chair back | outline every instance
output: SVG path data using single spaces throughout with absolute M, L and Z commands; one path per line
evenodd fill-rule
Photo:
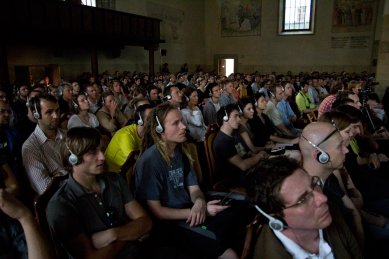
M 134 174 L 134 166 L 140 154 L 140 150 L 133 150 L 129 155 L 127 158 L 127 159 L 120 169 L 119 174 L 123 176 L 126 180 L 131 190 L 132 190 L 132 182 Z
M 60 247 L 55 240 L 51 232 L 47 218 L 47 214 L 46 213 L 48 204 L 50 200 L 53 196 L 58 190 L 61 186 L 64 181 L 68 178 L 68 174 L 65 175 L 57 176 L 53 178 L 53 179 L 45 191 L 40 195 L 36 199 L 34 203 L 35 215 L 42 231 L 52 243 L 54 245 L 56 254 L 57 254 L 57 258 L 66 258 L 65 253 Z
M 315 113 L 315 112 L 312 111 L 312 112 L 306 114 L 307 117 L 310 123 L 317 121 L 317 117 Z
M 211 124 L 210 126 L 209 124 L 207 131 L 205 135 L 204 145 L 208 168 L 209 180 L 210 187 L 211 187 L 215 184 L 216 178 L 216 169 L 217 167 L 213 149 L 213 143 L 219 129 L 217 125 L 215 124 Z

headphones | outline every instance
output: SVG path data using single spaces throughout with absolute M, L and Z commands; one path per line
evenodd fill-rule
M 137 121 L 137 125 L 142 126 L 143 126 L 144 122 L 140 112 L 138 112 L 139 119 Z
M 68 161 L 72 166 L 77 165 L 79 161 L 78 160 L 77 154 L 76 156 L 70 149 L 66 143 L 65 144 L 66 147 L 70 153 L 69 158 L 68 156 Z
M 240 115 L 243 115 L 243 111 L 238 103 L 237 107 L 238 105 L 238 110 Z
M 209 89 L 209 95 L 208 93 L 209 97 L 212 97 L 212 89 Z
M 258 106 L 258 102 L 256 98 L 254 96 L 254 105 L 255 107 Z
M 162 100 L 167 101 L 172 99 L 172 98 L 170 94 L 168 94 L 162 98 L 164 99 Z
M 225 107 L 223 108 L 224 110 L 225 115 L 223 117 L 223 121 L 227 122 L 229 120 L 229 116 L 228 115 Z
M 27 96 L 26 101 L 26 107 L 29 108 L 30 106 L 30 98 L 31 97 Z
M 268 91 L 271 98 L 274 99 L 276 98 L 275 94 L 271 91 L 270 90 Z
M 105 104 L 105 97 L 103 96 L 101 96 L 101 103 L 103 107 Z
M 154 107 L 153 114 L 156 120 L 157 124 L 156 128 L 155 126 L 155 131 L 159 134 L 163 133 L 164 131 L 164 129 L 162 125 L 159 120 L 157 113 L 157 111 Z
M 79 106 L 74 100 L 72 100 L 73 106 L 75 110 L 78 110 Z
M 271 229 L 275 231 L 280 231 L 284 230 L 287 226 L 286 222 L 280 219 L 273 217 L 265 212 L 261 209 L 260 209 L 258 205 L 254 205 L 257 211 L 264 216 L 269 220 L 268 224 Z
M 33 117 L 37 120 L 41 118 L 41 116 L 39 112 L 38 111 L 36 102 L 34 102 L 34 108 L 35 110 L 33 112 Z M 39 101 L 40 101 L 40 99 L 36 100 Z
M 186 100 L 186 102 L 189 102 L 190 99 L 185 93 L 184 96 Z
M 316 157 L 316 160 L 321 164 L 327 164 L 330 160 L 330 155 L 322 149 L 313 143 L 309 140 L 303 135 L 300 136 L 305 139 L 309 144 L 319 151 Z M 332 135 L 333 133 L 329 134 Z

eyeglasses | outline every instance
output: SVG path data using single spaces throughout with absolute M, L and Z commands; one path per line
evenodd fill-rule
M 298 206 L 305 204 L 307 204 L 309 200 L 311 200 L 313 197 L 313 191 L 315 191 L 322 190 L 323 186 L 322 180 L 317 176 L 313 176 L 311 182 L 311 190 L 307 192 L 304 193 L 295 204 L 288 206 L 284 207 L 284 209 L 286 209 Z

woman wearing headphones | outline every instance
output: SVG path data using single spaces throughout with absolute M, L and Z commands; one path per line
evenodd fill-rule
M 85 94 L 81 93 L 76 97 L 74 102 L 73 104 L 76 114 L 74 114 L 69 118 L 67 128 L 70 129 L 74 127 L 89 127 L 96 128 L 99 126 L 99 122 L 97 118 L 94 114 L 89 112 L 90 105 Z
M 198 93 L 196 89 L 190 87 L 185 90 L 184 94 L 187 99 L 187 104 L 185 108 L 181 110 L 184 122 L 189 130 L 190 135 L 196 142 L 200 142 L 204 141 L 206 130 L 207 128 L 204 122 L 204 119 L 201 111 L 197 105 L 198 103 Z
M 225 258 L 237 258 L 236 253 L 230 247 L 233 240 L 231 233 L 234 217 L 233 210 L 229 206 L 219 205 L 220 199 L 206 202 L 203 194 L 198 185 L 195 173 L 191 166 L 192 160 L 184 142 L 186 141 L 186 127 L 182 120 L 182 116 L 179 110 L 167 102 L 156 107 L 147 119 L 144 138 L 142 143 L 143 152 L 135 167 L 135 190 L 136 198 L 146 206 L 155 220 L 156 228 L 155 232 L 156 244 L 167 244 L 191 255 Z

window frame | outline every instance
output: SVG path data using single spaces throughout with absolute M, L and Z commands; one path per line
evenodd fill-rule
M 310 24 L 309 29 L 288 30 L 284 30 L 285 22 L 284 23 L 285 15 L 285 4 L 286 0 L 279 0 L 279 15 L 278 34 L 281 35 L 313 35 L 315 32 L 316 9 L 316 0 L 311 0 L 311 5 Z

